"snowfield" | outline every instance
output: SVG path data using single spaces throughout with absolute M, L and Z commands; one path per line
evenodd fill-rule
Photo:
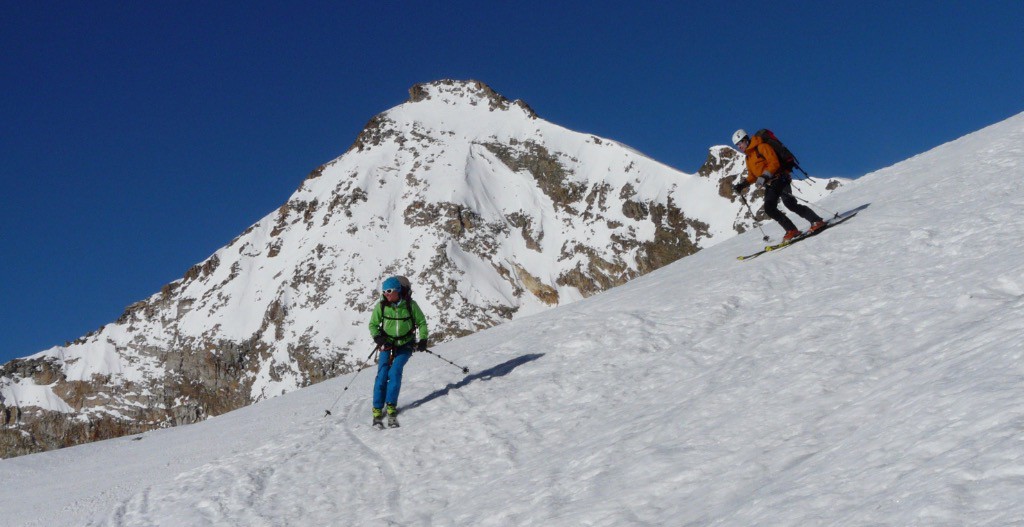
M 468 375 L 434 357 L 418 353 L 407 366 L 401 401 L 402 429 L 377 431 L 370 428 L 369 399 L 373 373 L 345 376 L 187 427 L 0 461 L 0 487 L 5 525 L 218 526 L 328 526 L 717 525 L 740 526 L 881 525 L 1024 525 L 1024 215 L 1024 119 L 1023 114 L 847 184 L 820 205 L 834 212 L 860 211 L 855 219 L 787 248 L 744 263 L 735 259 L 762 245 L 758 230 L 730 239 L 606 293 L 439 346 L 434 351 L 472 371 Z

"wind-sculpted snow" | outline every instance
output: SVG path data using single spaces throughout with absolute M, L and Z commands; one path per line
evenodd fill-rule
M 856 218 L 799 244 L 745 263 L 734 258 L 762 245 L 759 231 L 738 236 L 602 294 L 437 346 L 435 352 L 472 370 L 469 375 L 427 354 L 415 355 L 406 370 L 401 402 L 403 428 L 378 432 L 369 427 L 370 374 L 350 374 L 190 426 L 0 461 L 0 482 L 8 525 L 473 525 L 887 525 L 1015 525 L 1024 517 L 1024 365 L 1024 317 L 1024 217 L 1024 118 L 1024 114 L 853 182 L 817 206 L 839 212 L 860 210 Z
M 6 405 L 18 407 L 17 433 L 0 434 L 0 454 L 8 456 L 171 425 L 191 423 L 349 372 L 371 348 L 366 326 L 380 280 L 392 274 L 409 276 L 430 324 L 432 342 L 438 343 L 597 294 L 752 228 L 754 220 L 727 187 L 743 169 L 742 158 L 730 148 L 714 147 L 697 175 L 676 171 L 613 141 L 571 131 L 540 119 L 526 104 L 507 100 L 481 83 L 444 81 L 413 87 L 410 101 L 374 117 L 346 154 L 314 170 L 287 202 L 161 291 L 128 307 L 120 319 L 70 344 L 39 353 L 31 358 L 52 377 L 14 366 L 0 378 Z M 804 199 L 816 199 L 831 190 L 827 179 L 800 183 Z

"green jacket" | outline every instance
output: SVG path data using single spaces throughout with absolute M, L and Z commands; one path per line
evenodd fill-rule
M 378 302 L 373 311 L 369 324 L 370 335 L 375 338 L 383 332 L 394 347 L 401 347 L 412 343 L 416 341 L 414 329 L 418 329 L 419 340 L 427 340 L 428 332 L 425 316 L 415 301 L 402 300 L 394 304 L 386 304 L 382 302 Z

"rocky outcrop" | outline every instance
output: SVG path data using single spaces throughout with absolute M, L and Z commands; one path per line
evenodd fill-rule
M 415 84 L 409 91 L 409 102 L 420 102 L 430 100 L 437 87 L 441 87 L 445 93 L 450 94 L 461 99 L 470 100 L 471 104 L 486 103 L 491 111 L 499 110 L 506 111 L 513 107 L 517 107 L 524 111 L 529 117 L 536 119 L 537 115 L 534 110 L 521 100 L 510 100 L 494 91 L 490 86 L 478 81 L 460 81 L 448 79 L 427 83 Z
M 516 275 L 519 281 L 523 284 L 524 288 L 545 304 L 553 306 L 559 304 L 559 296 L 557 290 L 549 285 L 545 284 L 541 279 L 530 274 L 526 269 L 519 265 L 515 265 Z
M 541 191 L 559 207 L 566 211 L 569 204 L 577 202 L 582 199 L 587 188 L 584 184 L 572 180 L 568 171 L 557 156 L 548 151 L 546 147 L 530 141 L 524 142 L 512 140 L 506 144 L 488 143 L 482 144 L 513 171 L 524 171 L 532 175 Z

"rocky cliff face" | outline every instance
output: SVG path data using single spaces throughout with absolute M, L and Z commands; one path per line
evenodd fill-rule
M 442 81 L 412 87 L 408 102 L 374 117 L 345 154 L 313 171 L 285 204 L 152 296 L 128 307 L 119 319 L 69 344 L 0 367 L 0 455 L 8 457 L 163 427 L 191 423 L 351 371 L 372 348 L 366 326 L 380 280 L 395 273 L 411 277 L 415 297 L 426 312 L 435 343 L 599 293 L 751 227 L 753 222 L 728 186 L 743 169 L 742 160 L 731 148 L 715 147 L 696 174 L 679 173 L 616 142 L 567 130 L 542 120 L 526 103 L 506 99 L 480 82 Z M 826 192 L 825 182 L 815 182 L 805 196 L 814 200 Z

